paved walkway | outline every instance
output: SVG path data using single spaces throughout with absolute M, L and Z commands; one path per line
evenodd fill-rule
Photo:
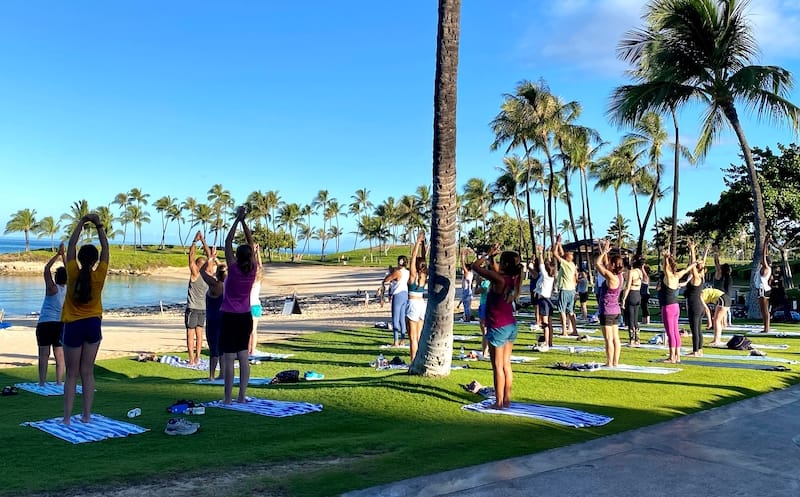
M 410 496 L 547 496 L 560 497 L 583 496 L 601 497 L 762 496 L 800 496 L 800 384 L 788 389 L 774 392 L 651 426 L 540 453 L 402 481 L 346 494 L 345 497 Z

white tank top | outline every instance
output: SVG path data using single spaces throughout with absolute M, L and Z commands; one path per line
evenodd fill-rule
M 61 315 L 66 293 L 66 285 L 56 285 L 58 290 L 56 294 L 52 295 L 45 295 L 45 297 L 40 311 L 39 322 L 57 322 L 62 320 Z
M 393 294 L 395 294 L 408 291 L 408 283 L 410 276 L 410 271 L 405 268 L 401 268 L 400 271 L 401 274 L 393 291 Z

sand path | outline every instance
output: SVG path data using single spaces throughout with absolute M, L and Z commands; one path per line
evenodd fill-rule
M 355 296 L 358 290 L 366 290 L 373 295 L 384 275 L 383 269 L 342 266 L 314 266 L 277 263 L 265 267 L 262 297 L 283 297 L 296 294 L 303 313 L 292 315 L 271 314 L 263 316 L 259 325 L 259 342 L 263 350 L 269 349 L 265 342 L 307 332 L 365 327 L 372 326 L 376 321 L 389 319 L 389 306 L 381 307 L 374 301 L 367 305 Z M 106 312 L 103 321 L 103 340 L 99 354 L 100 359 L 135 355 L 139 352 L 153 352 L 159 354 L 171 352 L 185 352 L 186 346 L 182 311 L 173 311 L 151 314 Z M 0 368 L 35 365 L 37 361 L 37 351 L 35 339 L 36 318 L 9 319 L 11 327 L 0 331 Z M 183 268 L 166 268 L 154 272 L 150 277 L 187 279 L 187 270 Z M 347 304 L 306 304 L 305 300 L 316 300 L 321 295 L 352 297 Z

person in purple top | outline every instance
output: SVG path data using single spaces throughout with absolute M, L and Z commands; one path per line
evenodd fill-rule
M 619 318 L 621 313 L 620 300 L 620 294 L 623 284 L 622 274 L 624 267 L 622 257 L 618 254 L 609 257 L 610 243 L 606 240 L 599 240 L 599 248 L 600 252 L 596 260 L 596 267 L 598 271 L 606 280 L 602 283 L 605 287 L 598 301 L 600 323 L 605 342 L 606 360 L 606 366 L 617 368 L 619 361 L 621 346 L 619 335 Z
M 234 379 L 234 360 L 238 359 L 240 368 L 240 384 L 237 402 L 246 402 L 246 389 L 249 381 L 250 371 L 248 350 L 250 335 L 252 331 L 252 318 L 250 300 L 251 289 L 258 273 L 257 262 L 257 255 L 251 233 L 244 221 L 246 211 L 242 205 L 237 210 L 237 216 L 230 229 L 225 241 L 225 257 L 228 262 L 228 274 L 224 282 L 223 301 L 221 307 L 222 314 L 220 344 L 222 355 L 222 368 L 224 379 L 224 404 L 231 404 Z M 238 246 L 234 253 L 233 242 L 238 224 L 240 223 L 247 243 Z
M 515 252 L 507 251 L 501 253 L 499 260 L 496 264 L 494 258 L 500 251 L 498 245 L 494 245 L 485 256 L 481 255 L 470 265 L 477 274 L 491 282 L 487 297 L 486 312 L 487 339 L 489 346 L 493 375 L 496 402 L 489 407 L 496 409 L 504 409 L 510 407 L 513 376 L 511 365 L 511 355 L 514 342 L 517 336 L 517 326 L 513 305 L 520 292 L 521 276 L 520 256 Z M 488 261 L 488 267 L 483 266 Z

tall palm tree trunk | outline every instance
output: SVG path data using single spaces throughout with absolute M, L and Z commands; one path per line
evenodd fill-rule
M 553 160 L 547 146 L 544 149 L 548 162 L 549 175 L 548 182 L 547 205 L 547 213 L 549 228 L 550 247 L 555 245 L 553 213 L 553 201 L 554 175 Z
M 452 359 L 454 295 L 457 258 L 455 248 L 456 221 L 458 208 L 456 180 L 456 99 L 461 0 L 439 0 L 439 8 L 434 105 L 433 179 L 431 247 L 428 290 L 428 306 L 416 356 L 410 365 L 409 373 L 427 376 L 447 376 L 450 372 Z
M 751 268 L 750 289 L 748 296 L 748 318 L 757 319 L 761 316 L 754 285 L 755 275 L 759 272 L 764 251 L 769 249 L 763 243 L 766 232 L 766 217 L 760 185 L 751 150 L 738 117 L 737 111 L 732 103 L 723 104 L 723 111 L 737 136 L 748 170 L 753 201 L 754 216 L 753 220 L 754 230 L 754 250 Z
M 674 106 L 671 110 L 675 132 L 674 170 L 673 185 L 672 221 L 670 241 L 670 254 L 674 257 L 676 256 L 677 238 L 678 212 L 679 186 L 679 153 L 680 148 L 679 135 L 679 129 L 677 117 Z
M 594 236 L 590 205 L 590 201 L 588 193 L 588 179 L 585 171 L 581 171 L 584 184 L 583 188 L 587 192 L 585 200 L 586 206 L 586 220 L 589 228 L 590 248 L 588 258 L 588 267 L 589 269 L 588 274 L 590 286 L 593 286 L 594 282 L 593 265 L 594 267 Z

